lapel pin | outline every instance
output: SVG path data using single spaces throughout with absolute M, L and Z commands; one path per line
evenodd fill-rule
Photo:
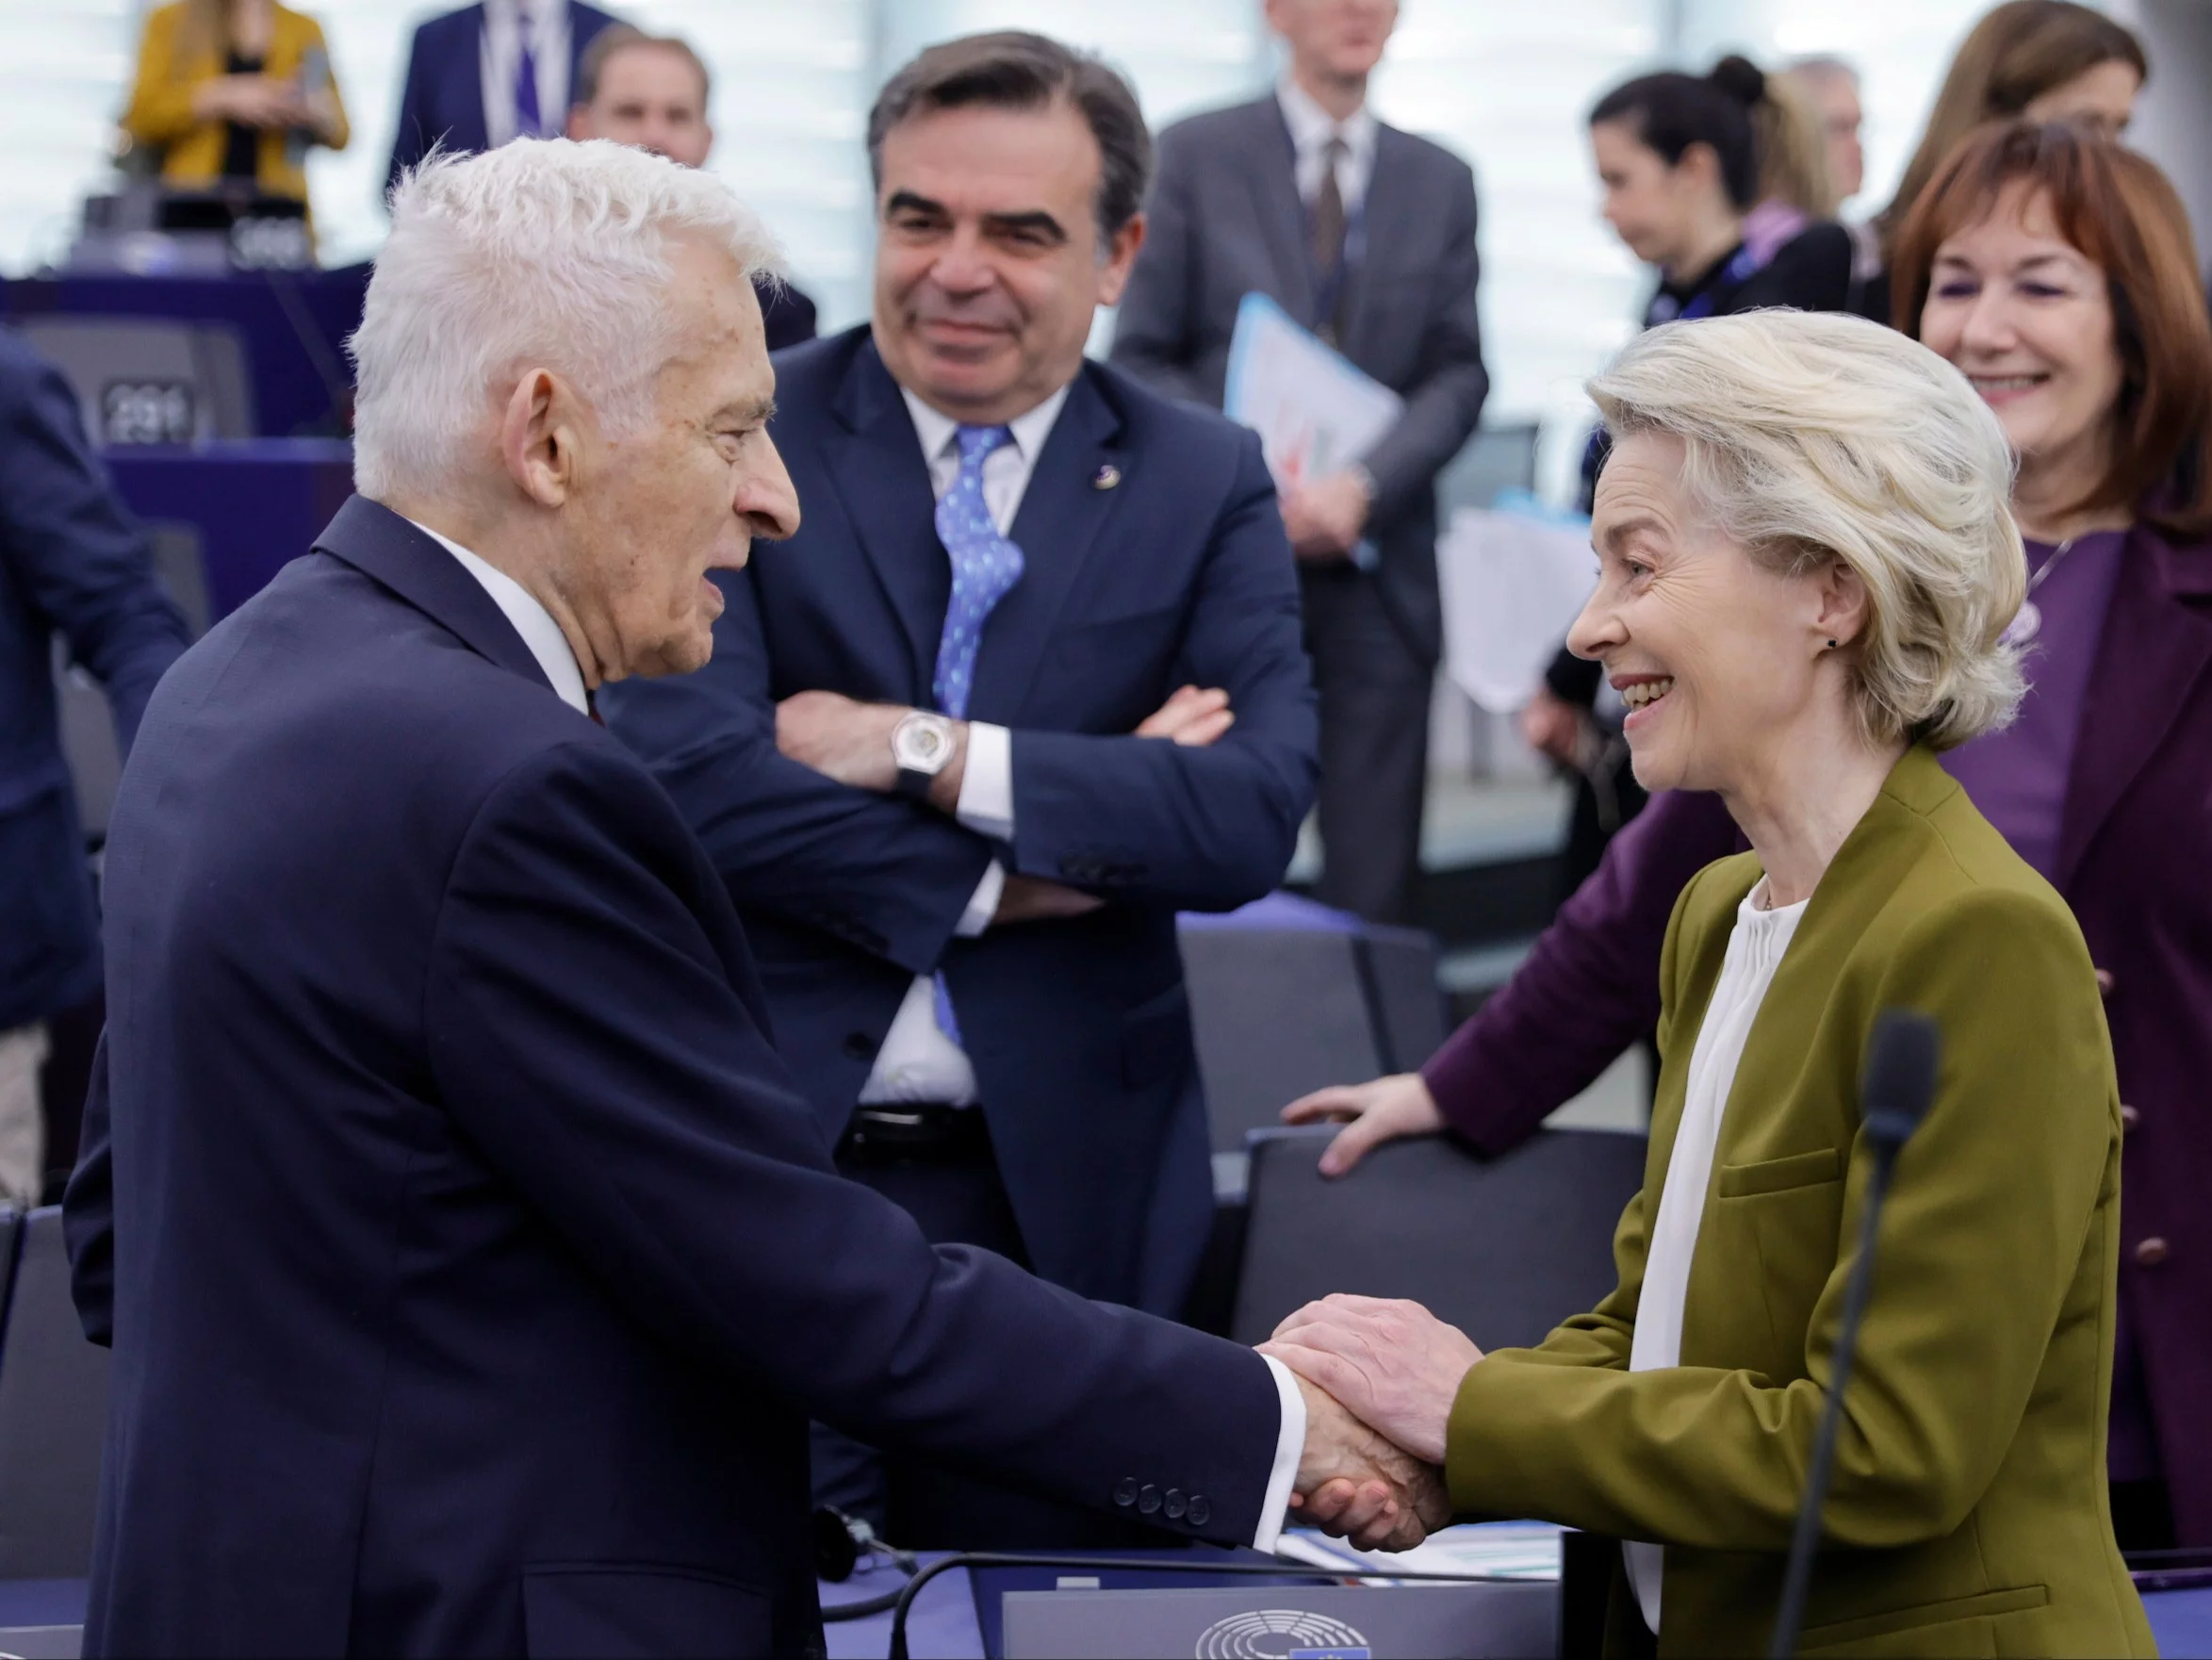
M 1121 469 L 1110 462 L 1100 466 L 1093 477 L 1091 483 L 1094 489 L 1104 491 L 1115 488 L 1122 479 Z

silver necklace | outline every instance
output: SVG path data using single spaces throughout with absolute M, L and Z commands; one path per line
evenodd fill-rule
M 2034 602 L 2033 596 L 2063 560 L 2074 545 L 2074 538 L 2070 537 L 2058 544 L 2042 567 L 2031 573 L 2020 609 L 2002 635 L 2002 644 L 2016 649 L 2024 647 L 2039 635 L 2041 622 L 2040 609 Z

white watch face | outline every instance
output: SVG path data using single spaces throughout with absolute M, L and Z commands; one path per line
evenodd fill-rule
M 951 748 L 951 723 L 942 716 L 916 714 L 906 716 L 894 730 L 893 745 L 894 761 L 902 770 L 934 774 L 942 770 L 948 761 Z

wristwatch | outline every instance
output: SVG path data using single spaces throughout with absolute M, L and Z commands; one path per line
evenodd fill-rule
M 913 798 L 926 798 L 934 781 L 951 760 L 955 746 L 955 722 L 944 715 L 916 710 L 907 713 L 893 730 L 891 747 L 897 772 L 897 792 Z

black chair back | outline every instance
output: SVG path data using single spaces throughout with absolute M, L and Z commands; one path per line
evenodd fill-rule
M 12 1285 L 0 1323 L 0 1579 L 75 1579 L 89 1573 L 107 1422 L 109 1384 L 109 1352 L 86 1340 L 74 1306 L 59 1207 L 33 1210 L 22 1227 Z
M 1590 1309 L 1615 1287 L 1611 1242 L 1621 1213 L 1642 1185 L 1647 1141 L 1643 1136 L 1603 1131 L 1547 1130 L 1499 1159 L 1483 1160 L 1447 1138 L 1424 1138 L 1390 1143 L 1374 1151 L 1350 1175 L 1333 1181 L 1319 1175 L 1317 1159 L 1336 1126 L 1269 1130 L 1252 1137 L 1248 1229 L 1230 1334 L 1237 1342 L 1261 1342 L 1296 1308 L 1335 1291 L 1415 1300 L 1465 1331 L 1483 1350 L 1532 1345 L 1567 1316 Z

